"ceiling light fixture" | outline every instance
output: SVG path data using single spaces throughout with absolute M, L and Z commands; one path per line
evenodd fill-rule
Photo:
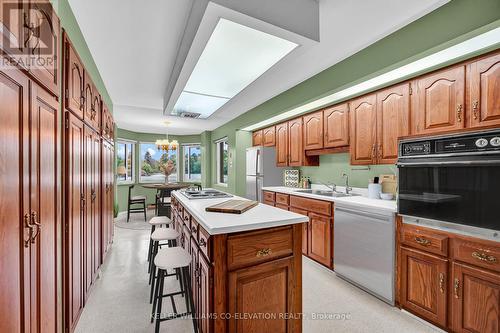
M 175 151 L 178 147 L 179 144 L 177 140 L 175 140 L 169 141 L 168 131 L 167 130 L 166 139 L 160 139 L 156 140 L 155 144 L 157 147 L 157 149 L 167 152 L 170 150 L 174 150 Z M 165 121 L 164 123 L 167 128 L 170 124 L 170 121 Z
M 454 60 L 459 59 L 499 44 L 500 42 L 500 28 L 496 28 L 489 31 L 445 49 L 400 67 L 365 81 L 303 105 L 244 128 L 241 130 L 252 131 L 297 116 L 304 113 L 324 107 L 373 90 L 396 82 L 399 80 L 410 77 Z
M 216 111 L 299 45 L 297 43 L 234 22 L 227 19 L 221 18 L 218 22 L 176 102 L 170 114 L 179 115 L 186 112 L 200 114 L 199 118 L 208 118 Z

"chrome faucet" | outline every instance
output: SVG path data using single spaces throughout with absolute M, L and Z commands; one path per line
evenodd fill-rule
M 345 194 L 348 195 L 350 194 L 350 191 L 352 191 L 352 187 L 349 186 L 349 181 L 348 176 L 345 172 L 344 174 L 343 172 L 342 177 L 345 178 Z
M 325 183 L 321 181 L 319 181 L 319 183 L 325 186 L 331 190 L 331 191 L 336 192 L 336 184 L 332 182 L 333 183 Z

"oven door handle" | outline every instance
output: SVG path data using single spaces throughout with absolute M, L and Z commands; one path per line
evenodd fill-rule
M 477 160 L 473 161 L 444 161 L 422 162 L 401 162 L 395 163 L 399 167 L 414 167 L 437 166 L 470 166 L 493 165 L 500 165 L 500 160 Z

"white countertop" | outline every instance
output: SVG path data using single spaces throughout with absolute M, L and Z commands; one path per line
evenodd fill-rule
M 266 228 L 308 222 L 309 218 L 306 216 L 284 210 L 260 203 L 256 206 L 241 214 L 235 214 L 211 212 L 207 212 L 204 208 L 233 199 L 248 200 L 241 197 L 235 196 L 228 198 L 196 199 L 190 200 L 178 191 L 173 191 L 172 194 L 188 211 L 196 220 L 210 235 L 221 234 L 261 229 Z
M 362 195 L 358 196 L 342 197 L 331 197 L 307 193 L 303 193 L 297 192 L 304 189 L 299 188 L 295 188 L 280 186 L 276 186 L 272 187 L 263 187 L 262 190 L 277 192 L 321 200 L 334 202 L 335 204 L 349 207 L 353 208 L 360 207 L 368 209 L 380 210 L 393 213 L 397 212 L 397 204 L 395 200 L 391 200 L 371 199 L 366 197 Z M 355 189 L 353 192 L 354 193 L 358 192 Z

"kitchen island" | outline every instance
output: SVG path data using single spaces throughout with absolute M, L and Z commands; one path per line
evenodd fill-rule
M 241 214 L 233 214 L 206 212 L 204 208 L 232 199 L 244 199 L 239 197 L 190 200 L 179 191 L 174 191 L 172 195 L 172 218 L 176 229 L 181 233 L 180 245 L 191 253 L 192 260 L 190 269 L 194 301 L 200 332 L 302 332 L 302 223 L 307 222 L 309 217 L 261 204 Z

